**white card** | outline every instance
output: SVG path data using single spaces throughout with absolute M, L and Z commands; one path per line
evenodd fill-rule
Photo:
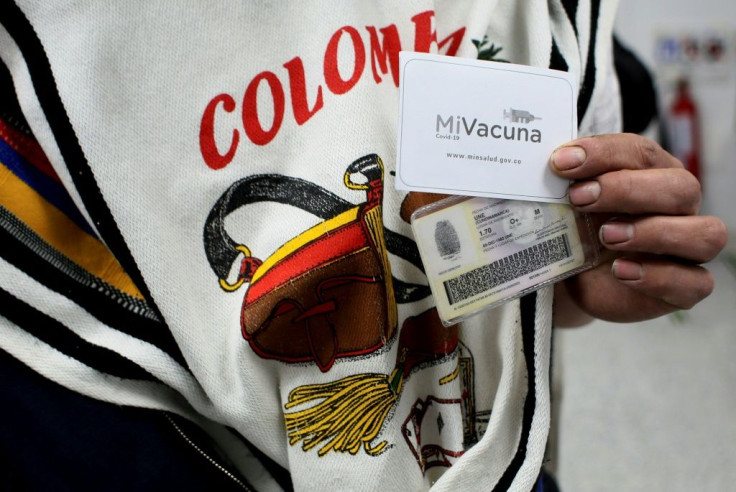
M 400 52 L 400 91 L 396 187 L 403 190 L 561 203 L 567 202 L 568 181 L 558 177 L 549 169 L 548 160 L 554 149 L 577 136 L 576 89 L 575 79 L 566 72 L 502 63 L 409 52 Z

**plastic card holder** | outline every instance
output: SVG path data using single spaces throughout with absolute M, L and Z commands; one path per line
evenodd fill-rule
M 489 309 L 590 268 L 598 261 L 599 244 L 587 214 L 576 212 L 570 205 L 508 200 L 493 198 L 453 196 L 417 209 L 412 215 L 411 224 L 440 318 L 445 326 L 449 326 L 482 310 Z

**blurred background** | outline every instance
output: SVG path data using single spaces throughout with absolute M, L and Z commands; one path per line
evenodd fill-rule
M 682 160 L 701 181 L 704 192 L 703 213 L 717 215 L 729 226 L 731 240 L 728 248 L 708 266 L 717 280 L 714 294 L 693 309 L 648 322 L 627 325 L 597 322 L 583 329 L 556 330 L 554 342 L 554 423 L 549 465 L 564 492 L 589 491 L 719 491 L 736 489 L 736 10 L 733 0 L 621 0 L 615 29 L 620 45 L 617 52 L 628 127 L 659 141 Z M 646 114 L 655 111 L 659 115 L 650 121 Z

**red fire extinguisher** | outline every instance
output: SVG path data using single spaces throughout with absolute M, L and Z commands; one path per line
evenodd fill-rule
M 697 107 L 691 95 L 688 81 L 682 78 L 677 85 L 677 91 L 670 110 L 670 130 L 672 152 L 694 176 L 700 180 L 701 176 L 700 155 L 700 139 Z

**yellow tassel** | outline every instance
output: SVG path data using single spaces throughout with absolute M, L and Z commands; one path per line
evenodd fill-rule
M 307 409 L 285 414 L 285 422 L 290 444 L 294 445 L 301 441 L 303 450 L 308 451 L 319 445 L 318 455 L 323 456 L 331 451 L 356 454 L 362 446 L 368 455 L 378 455 L 386 448 L 387 442 L 383 441 L 375 445 L 370 445 L 379 433 L 387 416 L 399 396 L 392 388 L 389 376 L 382 374 L 358 374 L 331 383 L 307 385 L 295 388 L 289 395 L 285 408 L 289 409 L 318 400 L 323 400 Z

